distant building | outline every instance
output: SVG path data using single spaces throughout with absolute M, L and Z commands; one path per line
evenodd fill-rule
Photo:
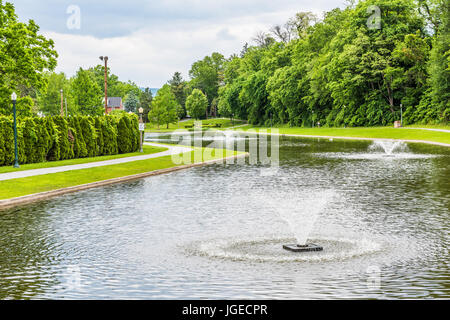
M 124 110 L 122 99 L 121 97 L 108 97 L 107 107 L 108 113 L 115 110 Z

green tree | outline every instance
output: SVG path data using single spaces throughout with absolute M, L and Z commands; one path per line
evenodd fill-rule
M 147 87 L 144 91 L 141 92 L 140 99 L 140 104 L 143 109 L 143 118 L 144 122 L 148 122 L 148 114 L 150 111 L 153 98 L 151 90 Z
M 178 113 L 179 118 L 181 118 L 185 117 L 186 113 L 185 103 L 186 101 L 186 88 L 187 86 L 186 81 L 184 81 L 181 75 L 181 73 L 177 72 L 176 71 L 171 80 L 167 81 L 170 86 L 172 91 L 178 103 L 181 108 L 179 108 Z
M 442 12 L 447 12 L 447 14 L 442 16 L 442 23 L 441 23 L 433 43 L 433 47 L 431 51 L 431 56 L 428 67 L 430 76 L 429 83 L 431 88 L 428 94 L 431 100 L 432 105 L 429 107 L 435 110 L 436 115 L 440 121 L 447 122 L 450 120 L 450 12 L 450 1 L 442 2 L 441 9 Z
M 53 41 L 39 34 L 39 27 L 33 20 L 29 20 L 28 23 L 19 22 L 13 3 L 0 1 L 0 33 L 1 37 L 0 48 L 0 114 L 10 115 L 12 111 L 10 96 L 13 91 L 16 91 L 20 97 L 27 95 L 28 91 L 40 90 L 46 87 L 46 83 L 44 73 L 47 70 L 53 70 L 56 65 L 57 54 L 55 50 Z
M 203 92 L 198 89 L 194 89 L 193 92 L 189 96 L 186 101 L 186 108 L 189 115 L 195 119 L 199 119 L 205 116 L 206 111 L 208 106 L 208 101 L 206 97 L 203 93 Z
M 132 90 L 136 96 L 139 97 L 141 92 L 140 88 L 133 82 L 130 81 L 126 82 L 120 81 L 118 76 L 112 73 L 110 68 L 108 66 L 107 79 L 107 89 L 109 97 L 120 97 L 124 98 Z M 94 79 L 101 91 L 104 97 L 104 65 L 99 65 L 88 69 L 92 74 Z
M 72 80 L 71 85 L 71 92 L 75 103 L 80 113 L 84 115 L 102 115 L 104 111 L 102 99 L 102 94 L 101 90 L 95 80 L 93 75 L 91 71 L 80 68 Z
M 155 97 L 152 102 L 151 109 L 148 116 L 150 122 L 157 124 L 159 130 L 159 125 L 166 124 L 168 129 L 170 123 L 176 123 L 178 120 L 177 113 L 177 109 L 178 103 L 176 99 L 171 90 L 170 86 L 166 84 L 160 89 L 158 91 Z
M 132 92 L 129 92 L 125 99 L 124 106 L 124 110 L 127 112 L 137 113 L 140 105 L 139 99 L 135 92 L 131 91 Z
M 46 90 L 41 90 L 37 98 L 39 110 L 46 115 L 61 115 L 61 94 L 60 90 L 63 90 L 63 100 L 64 114 L 66 109 L 66 101 L 67 105 L 68 114 L 75 115 L 77 112 L 71 93 L 71 87 L 70 80 L 66 78 L 65 73 L 46 73 L 46 77 L 48 84 Z
M 200 89 L 207 97 L 209 106 L 211 104 L 212 100 L 218 96 L 218 90 L 223 81 L 223 69 L 225 61 L 224 56 L 219 53 L 215 52 L 210 55 L 212 56 L 207 56 L 202 60 L 198 61 L 193 64 L 189 73 L 191 80 L 193 88 Z

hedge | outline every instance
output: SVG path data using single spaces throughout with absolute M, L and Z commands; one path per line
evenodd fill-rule
M 139 134 L 138 119 L 136 115 L 127 114 L 94 117 L 86 116 L 77 116 L 66 118 L 59 116 L 40 118 L 36 117 L 18 118 L 18 137 L 19 163 L 21 164 L 89 157 L 135 152 L 139 150 Z M 14 164 L 14 134 L 12 117 L 0 116 L 0 166 L 10 165 Z

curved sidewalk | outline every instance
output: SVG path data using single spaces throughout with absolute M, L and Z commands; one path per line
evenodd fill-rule
M 143 143 L 146 145 L 169 148 L 168 150 L 161 152 L 152 154 L 115 159 L 96 162 L 86 163 L 81 164 L 64 166 L 47 168 L 27 170 L 0 174 L 0 181 L 2 181 L 14 179 L 54 173 L 91 168 L 105 166 L 150 159 L 153 158 L 157 158 L 165 156 L 183 153 L 192 151 L 192 148 L 169 145 L 165 145 L 152 143 Z
M 432 131 L 441 132 L 450 133 L 450 130 L 445 129 L 429 128 L 408 127 L 405 127 L 401 129 L 416 129 Z

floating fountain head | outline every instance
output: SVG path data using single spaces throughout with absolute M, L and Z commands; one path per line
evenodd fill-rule
M 319 245 L 307 242 L 310 234 L 319 215 L 331 201 L 334 194 L 332 191 L 324 191 L 320 192 L 310 192 L 306 198 L 295 194 L 283 195 L 272 195 L 265 199 L 272 202 L 272 206 L 276 211 L 289 225 L 297 241 L 297 244 L 291 244 L 283 245 L 283 249 L 295 252 L 322 251 L 324 249 Z
M 318 251 L 322 251 L 323 249 L 324 248 L 320 246 L 312 243 L 308 243 L 310 244 L 301 245 L 295 244 L 287 245 L 283 245 L 283 249 L 290 251 L 297 252 L 305 252 Z

